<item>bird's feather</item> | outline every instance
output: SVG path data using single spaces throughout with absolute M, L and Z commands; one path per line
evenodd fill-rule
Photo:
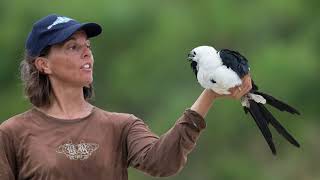
M 293 136 L 280 124 L 268 110 L 264 105 L 260 104 L 258 104 L 260 110 L 265 118 L 266 118 L 267 122 L 271 124 L 277 131 L 280 134 L 292 144 L 297 147 L 300 147 L 299 143 L 295 140 Z
M 280 110 L 281 111 L 286 111 L 292 114 L 296 114 L 300 115 L 300 114 L 296 109 L 285 103 L 277 99 L 272 96 L 262 92 L 257 91 L 253 93 L 263 96 L 266 99 L 267 103 L 268 104 Z
M 248 74 L 249 70 L 249 67 L 248 60 L 238 52 L 226 49 L 223 49 L 219 51 L 219 55 L 222 60 L 223 65 L 227 66 L 227 67 L 232 69 L 233 71 L 237 73 L 240 78 L 241 78 L 247 74 Z
M 271 150 L 274 155 L 276 154 L 276 149 L 272 139 L 272 135 L 268 127 L 268 123 L 265 118 L 261 112 L 257 103 L 251 100 L 249 100 L 250 106 L 250 108 L 246 108 L 249 112 L 253 118 L 260 130 L 265 139 L 269 146 Z
M 193 61 L 191 63 L 191 67 L 196 77 L 197 77 L 198 72 L 197 67 L 197 62 Z

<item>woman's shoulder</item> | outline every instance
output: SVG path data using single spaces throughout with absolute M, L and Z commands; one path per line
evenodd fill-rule
M 26 121 L 26 119 L 30 119 L 31 116 L 32 118 L 32 109 L 30 109 L 22 113 L 18 114 L 15 115 L 4 121 L 0 124 L 0 131 L 7 133 L 15 133 L 11 131 L 16 131 L 16 132 L 23 129 L 25 125 Z
M 120 112 L 112 111 L 108 111 L 101 108 L 95 107 L 96 115 L 97 115 L 104 118 L 98 118 L 100 119 L 109 120 L 113 122 L 124 123 L 129 123 L 133 121 L 134 120 L 139 119 L 136 116 L 130 113 Z

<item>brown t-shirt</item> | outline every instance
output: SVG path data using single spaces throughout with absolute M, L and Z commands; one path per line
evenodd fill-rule
M 199 114 L 194 111 L 187 109 L 170 130 L 160 137 L 151 132 L 146 124 L 140 119 L 131 114 L 110 112 L 94 107 L 90 115 L 80 119 L 67 120 L 54 118 L 43 113 L 34 108 L 22 114 L 12 117 L 0 125 L 0 180 L 74 180 L 84 179 L 101 180 L 128 180 L 127 168 L 131 166 L 153 176 L 168 176 L 177 173 L 186 163 L 187 155 L 194 147 L 201 130 L 205 128 L 205 121 Z

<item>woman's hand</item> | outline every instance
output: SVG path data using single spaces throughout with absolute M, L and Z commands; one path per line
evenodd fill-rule
M 242 78 L 242 85 L 230 89 L 228 90 L 232 93 L 228 95 L 221 95 L 209 89 L 205 89 L 192 106 L 191 109 L 197 112 L 203 117 L 205 117 L 207 113 L 211 106 L 214 99 L 221 97 L 229 97 L 235 99 L 239 99 L 250 91 L 252 87 L 251 79 L 250 75 L 247 75 Z
M 234 99 L 239 99 L 244 95 L 246 94 L 251 90 L 252 86 L 251 79 L 250 75 L 247 75 L 242 78 L 242 85 L 234 87 L 234 88 L 229 89 L 229 90 L 231 93 L 232 94 L 228 95 L 225 96 L 230 97 Z

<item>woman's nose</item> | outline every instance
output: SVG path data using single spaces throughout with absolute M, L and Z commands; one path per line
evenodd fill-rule
M 82 50 L 83 51 L 82 54 L 82 58 L 86 58 L 91 56 L 92 54 L 91 50 L 89 46 L 84 46 Z

